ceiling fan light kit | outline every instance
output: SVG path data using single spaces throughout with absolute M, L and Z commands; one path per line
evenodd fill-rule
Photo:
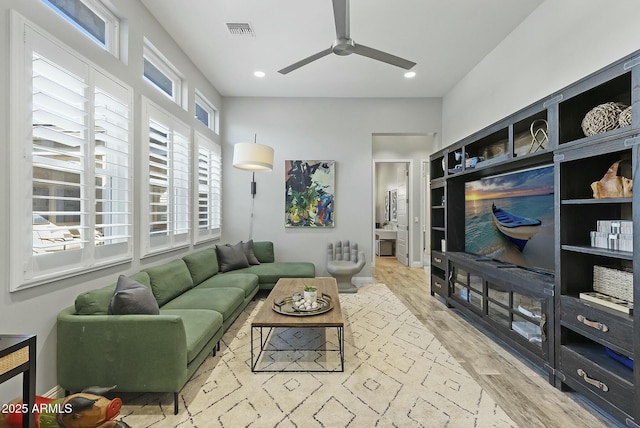
M 295 70 L 316 60 L 333 53 L 340 56 L 347 56 L 353 53 L 396 66 L 408 70 L 414 67 L 416 63 L 385 52 L 356 43 L 350 36 L 349 0 L 333 0 L 334 18 L 336 29 L 336 38 L 330 48 L 326 49 L 297 62 L 280 70 L 279 73 L 283 74 L 287 74 Z

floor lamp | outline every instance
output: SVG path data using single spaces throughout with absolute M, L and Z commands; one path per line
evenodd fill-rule
M 255 172 L 263 172 L 272 171 L 273 167 L 273 161 L 274 151 L 271 147 L 256 143 L 257 136 L 254 135 L 254 143 L 238 143 L 234 145 L 233 163 L 233 167 L 252 172 L 251 190 L 252 200 L 251 198 L 250 221 L 249 240 L 252 240 L 254 209 L 254 202 L 256 191 Z

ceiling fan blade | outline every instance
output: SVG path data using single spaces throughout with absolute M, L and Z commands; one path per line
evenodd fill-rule
M 394 55 L 377 50 L 360 44 L 355 44 L 355 47 L 353 53 L 361 55 L 366 57 L 384 62 L 407 70 L 411 69 L 416 63 L 407 60 Z
M 308 57 L 293 64 L 278 71 L 279 73 L 283 74 L 287 74 L 297 69 L 314 61 L 332 53 L 332 47 L 329 48 Z
M 334 17 L 336 30 L 336 39 L 350 39 L 350 25 L 349 4 L 349 0 L 333 0 Z

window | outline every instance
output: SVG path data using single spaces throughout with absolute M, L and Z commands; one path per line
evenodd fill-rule
M 221 147 L 217 144 L 196 132 L 195 139 L 197 154 L 195 158 L 196 163 L 195 168 L 197 187 L 196 191 L 197 209 L 197 221 L 196 242 L 200 242 L 208 239 L 219 238 L 221 234 Z
M 11 234 L 12 261 L 11 290 L 132 258 L 132 195 L 130 133 L 131 89 L 107 75 L 16 16 L 16 32 L 24 32 L 24 37 L 13 38 L 16 50 L 26 58 L 22 65 L 12 68 L 12 86 L 16 88 L 12 99 L 11 124 L 27 124 L 12 128 L 11 195 Z
M 147 39 L 144 40 L 143 57 L 144 68 L 143 73 L 144 78 L 165 95 L 179 105 L 182 105 L 182 79 L 180 75 L 177 71 L 160 53 Z
M 41 0 L 66 20 L 102 47 L 117 57 L 118 56 L 119 34 L 119 20 L 98 0 Z
M 195 95 L 195 117 L 206 126 L 211 129 L 218 134 L 218 115 L 217 110 L 213 107 L 212 103 L 207 100 L 200 92 L 196 90 Z
M 143 255 L 164 251 L 189 244 L 191 223 L 190 196 L 191 189 L 190 182 L 190 152 L 191 148 L 190 129 L 171 115 L 144 98 L 143 103 L 143 119 L 148 125 L 142 141 L 146 141 L 144 159 L 148 190 L 144 195 L 142 205 L 147 208 L 143 221 Z

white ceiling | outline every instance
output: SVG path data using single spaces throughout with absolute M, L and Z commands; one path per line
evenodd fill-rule
M 413 70 L 418 74 L 412 79 L 403 78 L 405 70 L 354 54 L 343 57 L 331 54 L 286 75 L 281 75 L 278 70 L 331 46 L 335 36 L 332 0 L 141 0 L 144 4 L 223 96 L 318 97 L 441 97 L 462 78 L 532 12 L 545 0 L 351 0 L 351 37 L 358 43 L 399 56 L 417 63 Z M 255 32 L 255 38 L 231 37 L 225 22 L 250 22 Z M 267 75 L 260 79 L 253 76 L 255 70 L 263 70 Z

